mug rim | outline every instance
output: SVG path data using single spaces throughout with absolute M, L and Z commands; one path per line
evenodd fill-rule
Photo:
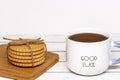
M 80 43 L 98 43 L 106 41 L 110 39 L 111 39 L 111 34 L 107 32 L 100 30 L 96 29 L 92 29 L 86 28 L 88 29 L 82 29 L 71 32 L 67 34 L 66 38 L 71 41 L 73 42 Z M 69 38 L 71 36 L 76 34 L 80 34 L 78 33 L 93 33 L 103 35 L 108 38 L 106 39 L 101 41 L 93 42 L 88 42 L 76 41 Z

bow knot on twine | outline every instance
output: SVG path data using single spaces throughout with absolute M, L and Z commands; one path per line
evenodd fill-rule
M 45 56 L 46 56 L 46 52 L 47 52 L 47 47 L 46 47 L 46 44 L 44 43 L 44 40 L 42 40 L 41 38 L 37 38 L 37 39 L 23 39 L 23 38 L 19 38 L 19 39 L 9 39 L 9 38 L 5 38 L 4 36 L 3 39 L 5 39 L 5 40 L 10 40 L 11 42 L 8 43 L 8 48 L 9 48 L 9 46 L 19 46 L 19 45 L 26 45 L 30 49 L 30 53 L 31 53 L 32 67 L 34 66 L 34 58 L 33 58 L 33 51 L 32 48 L 30 47 L 30 44 L 44 44 L 44 52 L 45 52 Z M 8 50 L 8 49 L 7 50 Z
M 17 39 L 11 39 L 3 37 L 3 39 L 8 40 L 9 40 L 13 41 L 7 44 L 12 45 L 20 45 L 33 44 L 43 44 L 44 43 L 42 39 L 41 41 L 41 38 L 33 39 L 25 39 L 21 38 Z

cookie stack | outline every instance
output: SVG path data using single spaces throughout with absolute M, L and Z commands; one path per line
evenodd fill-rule
M 32 67 L 37 66 L 41 64 L 45 61 L 46 49 L 45 43 L 41 40 L 39 39 L 34 40 L 36 39 L 20 39 L 18 40 L 11 40 L 13 41 L 9 43 L 8 46 L 7 50 L 8 56 L 8 61 L 14 65 L 22 67 Z

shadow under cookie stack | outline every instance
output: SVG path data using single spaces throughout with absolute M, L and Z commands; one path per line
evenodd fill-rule
M 11 64 L 22 67 L 34 67 L 39 65 L 45 62 L 46 56 L 46 51 L 47 51 L 45 43 L 40 38 L 36 39 L 23 39 L 21 38 L 17 40 L 13 40 L 12 38 L 12 41 L 8 43 L 7 52 L 8 60 Z M 4 39 L 11 40 L 11 39 L 4 38 Z

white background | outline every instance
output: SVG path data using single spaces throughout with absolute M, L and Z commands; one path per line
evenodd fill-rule
M 69 31 L 75 29 L 82 27 L 93 27 L 100 28 L 109 32 L 114 33 L 119 32 L 120 22 L 120 0 L 0 0 L 0 34 L 64 34 Z

